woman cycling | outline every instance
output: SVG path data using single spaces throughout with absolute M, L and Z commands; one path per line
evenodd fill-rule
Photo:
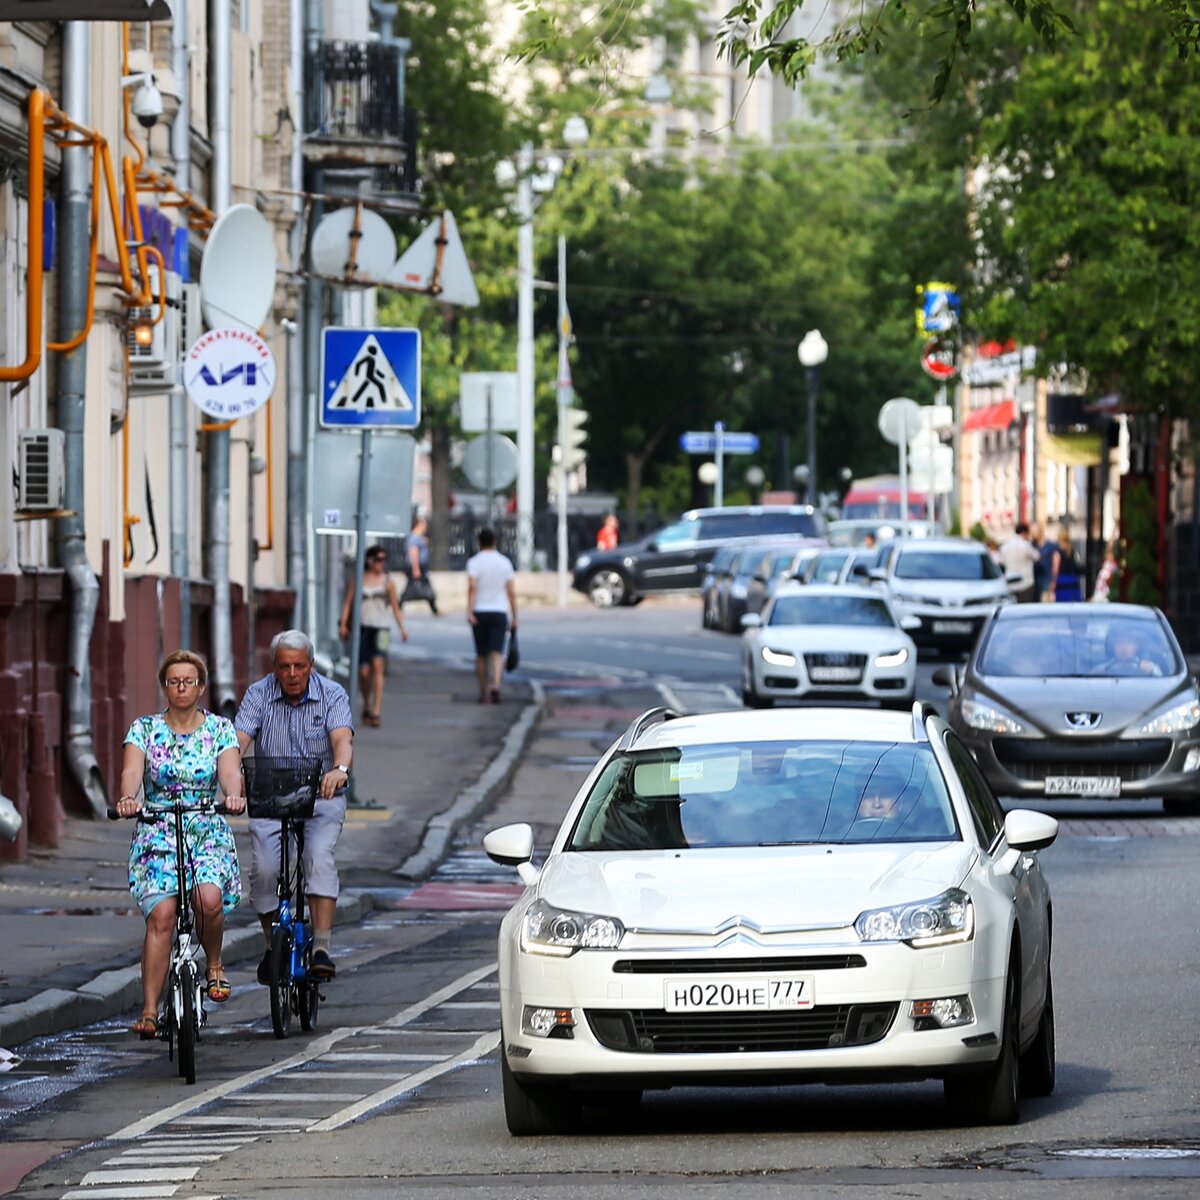
M 163 711 L 135 719 L 125 739 L 118 816 L 131 817 L 144 808 L 138 792 L 145 786 L 144 809 L 177 803 L 189 808 L 214 804 L 219 781 L 229 812 L 243 812 L 241 759 L 233 723 L 199 707 L 207 681 L 207 666 L 200 656 L 182 649 L 165 657 L 157 674 L 167 702 Z M 179 893 L 174 828 L 170 820 L 138 821 L 129 853 L 129 886 L 147 921 L 142 954 L 143 1011 L 131 1030 L 147 1040 L 158 1035 L 158 1003 L 168 968 Z M 225 912 L 236 906 L 241 897 L 241 880 L 232 829 L 221 815 L 200 811 L 183 821 L 189 875 L 184 884 L 190 894 L 200 939 L 206 955 L 207 996 L 217 1004 L 228 1000 L 232 992 L 221 963 Z

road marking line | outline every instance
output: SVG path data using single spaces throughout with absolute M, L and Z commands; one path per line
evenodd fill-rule
M 102 1163 L 103 1167 L 118 1166 L 128 1166 L 134 1163 L 143 1161 L 169 1165 L 181 1165 L 191 1163 L 201 1164 L 221 1160 L 222 1154 L 176 1154 L 159 1152 L 153 1153 L 136 1153 L 128 1151 L 119 1156 L 109 1159 Z
M 265 1090 L 260 1090 L 253 1093 L 232 1095 L 229 1100 L 236 1103 L 267 1104 L 285 1101 L 291 1103 L 324 1103 L 333 1101 L 346 1102 L 360 1100 L 366 1093 L 361 1092 L 349 1093 L 333 1093 L 315 1092 L 311 1093 L 295 1092 L 277 1092 Z
M 392 1087 L 371 1095 L 359 1103 L 342 1110 L 309 1127 L 308 1132 L 325 1132 L 337 1129 L 380 1107 L 399 1096 L 412 1091 L 462 1065 L 477 1060 L 499 1045 L 500 1034 L 498 1029 L 484 1034 L 467 1050 L 437 1066 L 432 1066 L 401 1081 Z
M 194 1116 L 179 1118 L 177 1123 L 188 1125 L 228 1125 L 232 1124 L 258 1126 L 285 1133 L 290 1129 L 300 1132 L 306 1124 L 306 1119 L 302 1117 L 275 1118 L 250 1116 L 240 1113 L 230 1113 L 223 1116 Z
M 343 1051 L 330 1053 L 325 1056 L 325 1061 L 352 1062 L 441 1062 L 446 1055 L 426 1054 L 412 1054 L 368 1051 L 358 1052 Z
M 155 1168 L 149 1167 L 130 1167 L 129 1169 L 99 1170 L 88 1172 L 81 1181 L 81 1185 L 129 1183 L 133 1184 L 146 1183 L 158 1183 L 191 1181 L 199 1171 L 199 1166 L 189 1167 Z
M 289 1080 L 310 1079 L 348 1079 L 383 1080 L 395 1077 L 385 1071 L 343 1071 L 307 1070 L 290 1072 L 286 1075 Z M 445 1056 L 430 1055 L 420 1057 L 433 1061 L 441 1061 Z
M 488 1000 L 486 1001 L 469 1001 L 447 1002 L 439 1006 L 443 1010 L 485 1009 L 491 1010 L 496 1007 L 496 1000 Z
M 404 1025 L 455 995 L 495 973 L 497 969 L 497 964 L 491 963 L 465 975 L 405 1009 L 393 1017 L 381 1022 L 380 1029 L 389 1029 Z
M 69 1190 L 62 1195 L 61 1200 L 130 1200 L 173 1197 L 179 1189 L 173 1184 L 166 1186 L 148 1186 L 104 1187 L 98 1188 L 92 1187 L 78 1188 Z M 199 1197 L 189 1197 L 189 1200 L 203 1200 Z

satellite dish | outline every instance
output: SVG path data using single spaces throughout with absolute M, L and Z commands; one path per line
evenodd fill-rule
M 908 444 L 922 427 L 921 406 L 911 399 L 902 397 L 889 400 L 881 406 L 878 418 L 878 428 L 885 440 L 894 445 Z
M 270 312 L 275 292 L 276 257 L 273 233 L 265 217 L 252 205 L 240 204 L 229 208 L 213 226 L 204 249 L 200 271 L 200 297 L 204 320 L 209 328 L 236 328 L 255 333 L 261 328 Z
M 431 294 L 444 303 L 473 307 L 479 304 L 479 296 L 453 215 L 447 209 L 440 218 L 434 220 L 407 249 L 383 282 L 399 290 Z
M 353 283 L 357 277 L 364 281 L 364 286 L 382 280 L 396 265 L 396 237 L 388 223 L 375 212 L 346 207 L 324 217 L 314 230 L 310 252 L 311 268 L 318 274 Z M 353 236 L 357 219 L 358 238 Z M 356 239 L 358 244 L 357 251 L 352 250 Z

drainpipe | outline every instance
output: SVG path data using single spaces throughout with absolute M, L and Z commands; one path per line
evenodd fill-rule
M 299 321 L 282 321 L 287 334 L 288 360 L 287 418 L 288 582 L 294 597 L 293 628 L 306 628 L 305 583 L 307 567 L 308 506 L 307 497 L 307 451 L 303 337 L 307 331 L 307 319 L 301 316 Z M 289 107 L 293 122 L 293 138 L 290 162 L 290 188 L 294 195 L 294 221 L 290 238 L 290 257 L 296 269 L 303 272 L 305 222 L 303 197 L 304 183 L 303 157 L 304 113 L 304 18 L 300 4 L 293 3 L 290 10 L 289 45 L 291 88 Z
M 92 697 L 89 653 L 99 602 L 100 584 L 89 563 L 86 550 L 84 457 L 85 453 L 85 399 L 87 364 L 86 339 L 79 347 L 60 356 L 58 364 L 57 418 L 65 437 L 65 516 L 56 523 L 58 556 L 70 589 L 70 617 L 64 750 L 69 769 L 82 790 L 95 817 L 104 818 L 108 804 L 107 790 L 95 753 L 92 731 Z M 91 173 L 87 146 L 64 146 L 62 152 L 61 200 L 59 246 L 59 328 L 64 331 L 81 330 L 87 318 L 91 222 Z M 88 122 L 89 66 L 89 31 L 87 23 L 76 21 L 65 24 L 63 43 L 63 99 L 66 111 L 82 125 Z
M 232 716 L 236 708 L 232 639 L 230 552 L 230 432 L 228 428 L 209 432 L 208 480 L 209 574 L 213 590 L 211 617 L 211 670 L 214 710 L 222 715 Z M 213 149 L 211 173 L 211 206 L 220 217 L 231 205 L 231 67 L 232 29 L 230 0 L 219 0 L 210 6 L 210 93 L 211 133 Z
M 189 545 L 189 441 L 188 402 L 182 382 L 177 382 L 169 392 L 170 485 L 170 569 L 179 586 L 179 649 L 191 649 L 191 614 Z M 187 0 L 174 0 L 172 22 L 172 66 L 178 90 L 179 106 L 172 123 L 170 142 L 175 178 L 179 191 L 190 192 L 190 71 L 188 33 Z M 182 380 L 182 364 L 178 365 L 177 377 Z

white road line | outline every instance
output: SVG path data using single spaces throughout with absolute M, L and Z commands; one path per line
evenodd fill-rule
M 134 1163 L 143 1162 L 167 1165 L 180 1165 L 190 1163 L 199 1164 L 221 1160 L 222 1154 L 178 1154 L 159 1152 L 152 1153 L 132 1152 L 127 1151 L 121 1155 L 105 1161 L 101 1166 L 128 1166 Z
M 88 1172 L 80 1181 L 83 1186 L 124 1183 L 141 1184 L 191 1181 L 199 1171 L 199 1166 L 159 1168 L 131 1166 L 126 1169 L 100 1170 Z
M 440 1005 L 439 1008 L 445 1010 L 453 1010 L 484 1009 L 491 1010 L 496 1007 L 496 1000 L 488 1000 L 486 1001 L 469 1001 L 447 1002 Z
M 687 712 L 687 708 L 668 684 L 660 681 L 656 686 L 660 694 L 663 698 L 667 706 L 679 712 Z
M 192 1116 L 178 1119 L 178 1124 L 195 1125 L 227 1125 L 236 1124 L 240 1126 L 248 1125 L 270 1129 L 274 1132 L 286 1132 L 290 1129 L 300 1130 L 307 1124 L 304 1117 L 254 1117 L 239 1113 L 230 1113 L 222 1116 Z
M 371 1080 L 384 1080 L 395 1076 L 384 1071 L 327 1071 L 322 1069 L 289 1072 L 285 1078 L 291 1081 L 302 1080 L 350 1079 Z M 435 1061 L 441 1061 L 445 1056 L 430 1055 L 420 1056 L 422 1060 Z
M 380 1029 L 393 1028 L 404 1025 L 462 991 L 495 973 L 498 964 L 492 963 L 463 976 L 381 1023 Z
M 366 1098 L 359 1103 L 339 1111 L 309 1127 L 308 1132 L 325 1132 L 335 1130 L 351 1122 L 398 1097 L 417 1088 L 462 1065 L 476 1060 L 498 1046 L 500 1037 L 499 1030 L 493 1030 L 483 1035 L 467 1050 L 451 1059 L 410 1076 L 390 1088 L 385 1089 Z
M 270 1104 L 278 1102 L 303 1103 L 352 1102 L 361 1099 L 366 1093 L 361 1092 L 349 1093 L 299 1092 L 277 1092 L 266 1090 L 260 1090 L 252 1093 L 231 1095 L 228 1099 L 232 1102 L 254 1104 Z
M 322 1061 L 351 1062 L 437 1062 L 444 1060 L 446 1055 L 409 1053 L 400 1053 L 368 1051 L 356 1052 L 340 1051 L 327 1054 Z
M 179 1189 L 176 1185 L 135 1187 L 127 1186 L 110 1188 L 104 1187 L 99 1188 L 91 1187 L 72 1189 L 62 1194 L 61 1200 L 136 1200 L 141 1197 L 149 1200 L 174 1196 Z M 189 1197 L 189 1200 L 216 1200 L 213 1198 Z

